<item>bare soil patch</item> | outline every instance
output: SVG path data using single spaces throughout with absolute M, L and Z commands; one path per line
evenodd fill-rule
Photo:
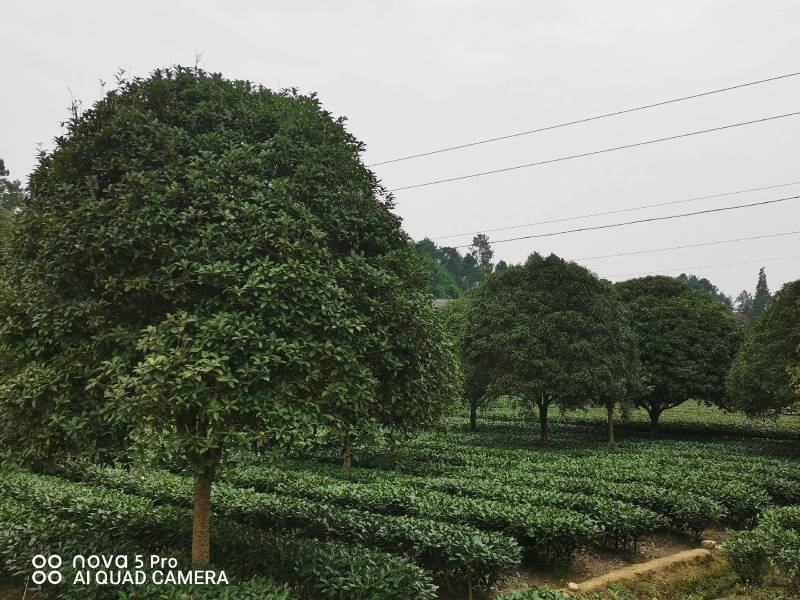
M 522 567 L 517 572 L 506 577 L 495 586 L 494 593 L 507 593 L 528 585 L 534 587 L 547 585 L 556 588 L 563 588 L 570 582 L 578 583 L 604 574 L 617 569 L 659 558 L 698 547 L 697 541 L 691 537 L 674 533 L 652 533 L 641 538 L 636 554 L 588 549 L 576 553 L 574 560 L 568 567 L 554 570 L 535 565 Z M 718 539 L 710 532 L 705 532 L 709 539 Z M 717 535 L 721 535 L 725 532 L 712 532 Z

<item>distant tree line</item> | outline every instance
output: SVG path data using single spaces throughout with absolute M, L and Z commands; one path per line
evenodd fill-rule
M 431 240 L 426 238 L 416 243 L 417 250 L 431 274 L 429 291 L 434 298 L 459 298 L 468 290 L 480 283 L 490 274 L 495 271 L 501 271 L 507 268 L 507 264 L 501 260 L 496 264 L 492 261 L 494 254 L 487 234 L 476 234 L 467 252 L 463 256 L 456 247 L 439 247 Z
M 468 295 L 440 309 L 461 350 L 464 398 L 470 409 L 470 430 L 477 429 L 477 411 L 499 396 L 511 397 L 525 413 L 538 417 L 541 440 L 548 441 L 548 409 L 554 404 L 567 409 L 597 406 L 607 410 L 610 442 L 614 440 L 613 415 L 616 408 L 640 407 L 649 414 L 653 436 L 657 433 L 661 414 L 691 399 L 753 416 L 777 415 L 793 406 L 800 391 L 800 281 L 788 283 L 772 299 L 762 267 L 753 300 L 748 306 L 737 305 L 707 279 L 692 275 L 647 277 L 610 284 L 585 268 L 552 255 L 547 258 L 532 253 L 525 264 L 496 269 Z

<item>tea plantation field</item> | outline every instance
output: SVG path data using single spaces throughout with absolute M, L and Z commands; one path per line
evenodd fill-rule
M 453 417 L 439 430 L 422 433 L 393 449 L 379 443 L 355 450 L 352 470 L 342 470 L 336 452 L 318 448 L 281 457 L 238 456 L 213 487 L 212 564 L 227 573 L 231 583 L 222 597 L 218 588 L 208 588 L 208 598 L 435 599 L 487 595 L 510 574 L 534 564 L 541 571 L 563 568 L 583 548 L 635 555 L 640 540 L 653 533 L 673 531 L 690 538 L 709 528 L 753 528 L 767 508 L 800 505 L 800 417 L 763 422 L 728 416 L 718 411 L 688 404 L 665 417 L 661 440 L 646 439 L 646 421 L 636 414 L 618 426 L 618 443 L 609 448 L 604 442 L 604 416 L 590 412 L 554 415 L 550 445 L 540 446 L 533 426 L 504 404 L 481 415 L 478 433 L 468 433 L 465 420 Z M 176 470 L 147 465 L 113 468 L 73 463 L 48 465 L 39 472 L 5 471 L 0 482 L 0 571 L 9 582 L 25 582 L 33 554 L 156 553 L 187 560 L 191 531 L 192 480 Z M 40 597 L 180 598 L 180 590 L 137 588 L 131 591 L 55 586 L 38 591 Z

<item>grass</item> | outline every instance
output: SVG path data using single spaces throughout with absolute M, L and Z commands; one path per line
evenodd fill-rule
M 622 583 L 611 585 L 607 591 L 598 597 L 611 600 L 800 600 L 800 591 L 796 590 L 787 582 L 772 578 L 767 580 L 761 586 L 751 586 L 741 582 L 721 554 L 715 554 L 707 561 L 681 566 L 653 575 Z

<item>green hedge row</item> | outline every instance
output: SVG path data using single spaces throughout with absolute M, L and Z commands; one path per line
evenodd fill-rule
M 101 599 L 158 600 L 206 600 L 214 599 L 243 600 L 290 600 L 295 597 L 286 585 L 279 584 L 267 577 L 261 577 L 224 586 L 195 586 L 161 585 L 121 586 L 73 585 L 75 573 L 68 559 L 76 555 L 108 554 L 129 556 L 129 564 L 134 564 L 133 556 L 142 549 L 129 537 L 122 539 L 112 531 L 99 530 L 68 519 L 66 514 L 47 512 L 10 497 L 0 497 L 0 575 L 26 581 L 32 572 L 31 558 L 37 554 L 61 556 L 64 562 L 60 570 L 64 581 L 58 585 L 45 584 L 36 592 L 36 597 L 49 597 L 67 600 Z M 148 548 L 148 554 L 156 553 L 162 556 L 179 557 L 182 553 L 164 547 L 157 542 Z M 189 568 L 187 559 L 179 567 Z M 118 517 L 113 517 L 114 524 L 119 524 Z M 36 587 L 29 581 L 30 588 Z
M 768 474 L 763 471 L 739 471 L 725 460 L 716 465 L 713 456 L 684 464 L 667 449 L 650 450 L 646 453 L 629 453 L 616 451 L 605 453 L 601 450 L 588 456 L 574 457 L 544 451 L 533 456 L 529 450 L 517 448 L 501 449 L 474 447 L 462 442 L 475 439 L 465 434 L 450 434 L 433 438 L 423 436 L 409 443 L 411 462 L 417 465 L 429 464 L 431 470 L 440 474 L 462 474 L 466 471 L 480 471 L 482 478 L 487 473 L 505 473 L 510 470 L 514 472 L 563 477 L 580 477 L 620 483 L 643 483 L 709 497 L 720 503 L 724 507 L 723 521 L 736 525 L 745 525 L 752 522 L 770 504 L 771 496 L 789 501 L 799 490 L 796 483 L 788 481 L 782 472 L 774 470 Z M 718 449 L 721 457 L 724 449 Z
M 31 556 L 45 548 L 59 550 L 65 555 L 94 553 L 119 554 L 129 552 L 167 554 L 169 548 L 188 548 L 191 537 L 191 513 L 178 507 L 158 505 L 149 500 L 89 485 L 69 482 L 59 478 L 16 472 L 6 473 L 0 481 L 0 541 L 2 569 L 12 576 L 29 572 Z M 409 598 L 433 599 L 437 590 L 429 574 L 405 558 L 370 549 L 286 534 L 280 535 L 241 525 L 226 518 L 212 518 L 212 556 L 215 566 L 244 579 L 257 575 L 293 583 L 301 597 L 325 600 L 372 600 L 379 598 L 398 600 Z
M 273 467 L 242 466 L 236 469 L 226 476 L 226 480 L 238 486 L 252 487 L 258 490 L 304 497 L 320 501 L 391 514 L 435 515 L 448 520 L 468 519 L 473 523 L 485 523 L 486 517 L 475 518 L 474 514 L 480 510 L 487 512 L 492 509 L 511 515 L 527 514 L 528 519 L 542 516 L 544 507 L 557 507 L 584 514 L 595 520 L 602 528 L 603 541 L 614 547 L 621 548 L 634 543 L 644 533 L 658 527 L 658 515 L 650 510 L 608 498 L 594 498 L 586 495 L 551 490 L 546 487 L 538 488 L 482 481 L 438 478 L 410 478 L 398 481 L 389 476 L 383 479 L 375 477 L 367 484 L 338 480 L 315 472 L 286 470 Z M 597 538 L 598 532 L 592 527 L 586 539 L 569 542 L 588 545 Z M 557 538 L 557 530 L 552 528 L 551 537 Z M 504 530 L 513 531 L 508 524 Z
M 724 542 L 724 549 L 730 561 L 743 580 L 759 584 L 770 566 L 780 574 L 792 580 L 796 584 L 800 586 L 800 506 L 771 508 L 767 510 L 754 530 L 737 532 Z
M 644 482 L 705 495 L 719 501 L 726 509 L 726 521 L 736 525 L 752 522 L 769 503 L 784 504 L 800 503 L 800 469 L 795 462 L 758 456 L 728 456 L 729 449 L 723 445 L 675 442 L 656 445 L 636 443 L 626 444 L 624 448 L 606 449 L 593 449 L 590 456 L 573 457 L 547 451 L 534 454 L 516 444 L 510 444 L 508 448 L 491 447 L 493 436 L 482 432 L 479 439 L 470 434 L 449 434 L 430 437 L 422 436 L 409 444 L 408 449 L 415 464 L 428 462 L 434 465 L 454 465 L 456 472 L 464 467 L 500 469 L 513 468 L 570 477 L 581 476 L 620 482 Z M 489 447 L 472 445 L 478 440 Z
M 315 497 L 310 507 L 328 507 L 315 501 L 328 502 L 336 498 L 337 502 L 371 512 L 358 514 L 374 514 L 370 511 L 392 513 L 395 519 L 411 519 L 407 515 L 415 516 L 409 522 L 411 528 L 423 518 L 426 522 L 448 523 L 460 526 L 469 526 L 512 536 L 538 559 L 551 562 L 568 562 L 575 550 L 592 544 L 603 532 L 602 525 L 590 517 L 575 511 L 548 506 L 529 506 L 521 504 L 510 504 L 478 498 L 459 498 L 440 493 L 415 493 L 411 489 L 394 488 L 389 485 L 372 484 L 368 486 L 343 485 L 315 494 L 312 487 L 305 492 L 296 487 L 292 493 Z M 457 545 L 467 556 L 475 554 L 470 547 L 458 541 Z M 295 497 L 282 495 L 281 501 L 299 504 Z M 374 516 L 370 516 L 370 521 L 385 520 Z M 247 485 L 257 483 L 252 479 Z
M 520 561 L 520 548 L 512 538 L 501 534 L 481 531 L 469 526 L 449 524 L 429 519 L 385 515 L 313 502 L 306 499 L 258 492 L 221 483 L 212 488 L 212 506 L 215 513 L 258 528 L 294 531 L 304 536 L 333 539 L 377 548 L 406 556 L 447 579 L 469 579 L 475 584 L 492 584 L 501 573 L 518 565 Z M 131 472 L 88 465 L 73 470 L 72 475 L 85 481 L 153 499 L 163 503 L 191 506 L 193 482 L 189 479 L 163 471 L 148 470 Z
M 512 465 L 503 470 L 484 468 L 463 468 L 444 471 L 437 468 L 436 474 L 424 475 L 409 475 L 375 469 L 353 468 L 348 473 L 330 465 L 299 461 L 294 461 L 289 465 L 293 471 L 311 471 L 331 478 L 371 484 L 385 480 L 413 488 L 433 486 L 446 489 L 450 486 L 458 486 L 461 490 L 478 489 L 478 495 L 492 495 L 494 489 L 517 489 L 519 494 L 558 493 L 574 494 L 589 498 L 600 504 L 604 500 L 612 500 L 640 507 L 661 516 L 672 527 L 698 534 L 712 523 L 721 519 L 725 512 L 721 504 L 703 495 L 641 483 L 621 483 L 588 477 L 570 477 L 541 473 L 532 473 L 525 469 L 517 469 Z

